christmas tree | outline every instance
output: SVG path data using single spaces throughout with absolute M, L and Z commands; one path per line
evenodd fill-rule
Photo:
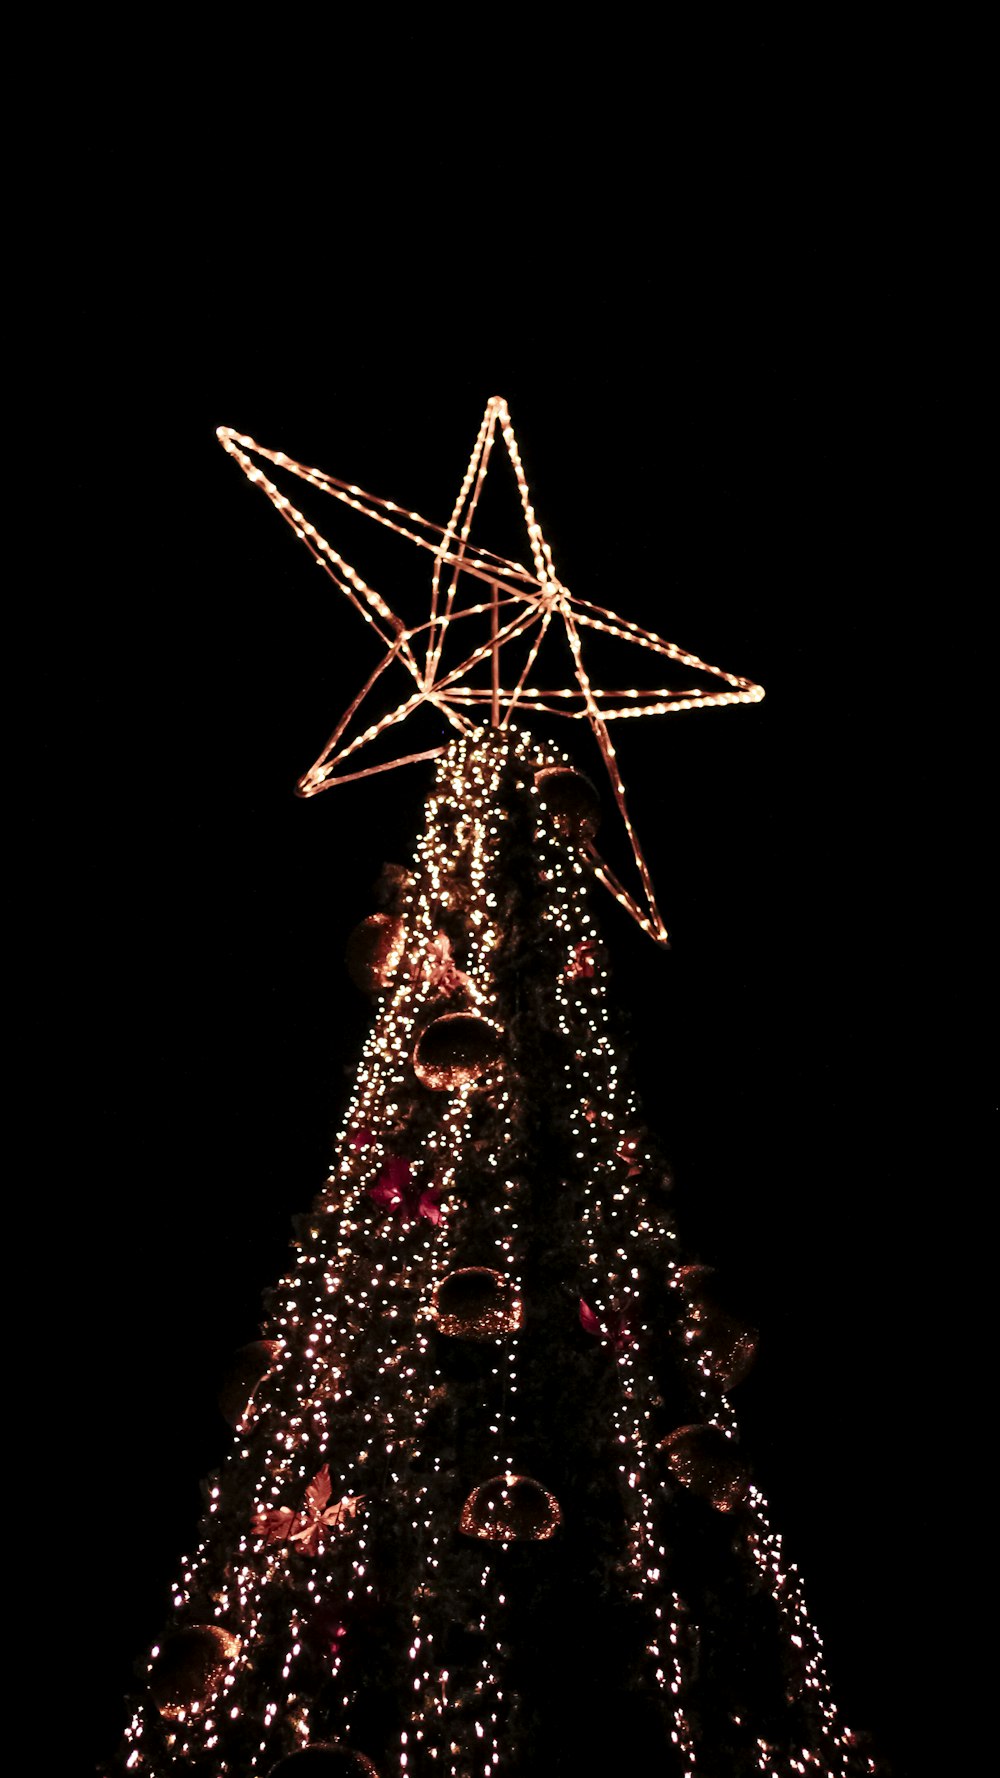
M 199 1543 L 177 1577 L 170 1623 L 150 1653 L 120 1762 L 125 1771 L 265 1774 L 586 1773 L 615 1763 L 635 1772 L 860 1774 L 874 1769 L 836 1713 L 800 1588 L 741 1447 L 729 1397 L 754 1360 L 755 1336 L 721 1303 L 711 1271 L 685 1259 L 669 1211 L 669 1177 L 632 1092 L 608 997 L 607 960 L 591 910 L 591 879 L 606 885 L 655 941 L 666 936 L 627 808 L 608 723 L 624 716 L 759 699 L 761 691 L 562 588 L 534 516 L 504 403 L 490 402 L 453 516 L 443 529 L 225 431 L 223 442 L 384 641 L 386 656 L 300 785 L 307 795 L 386 766 L 357 767 L 357 755 L 428 704 L 457 731 L 438 759 L 414 860 L 384 871 L 379 908 L 351 938 L 349 964 L 378 1003 L 325 1189 L 297 1224 L 293 1264 L 270 1298 L 262 1339 L 240 1355 L 225 1401 L 237 1435 L 228 1461 L 211 1480 Z M 434 551 L 431 617 L 407 629 L 259 466 L 264 457 Z M 600 798 L 570 756 L 541 735 L 549 714 L 583 716 L 598 739 L 639 877 L 631 892 L 595 851 Z M 515 465 L 534 569 L 470 548 L 470 529 L 498 431 Z M 587 677 L 580 634 L 588 626 L 687 669 L 683 689 L 600 691 Z M 366 728 L 350 731 L 363 697 L 394 664 L 410 670 L 415 692 Z M 575 683 L 539 689 L 536 672 L 558 630 L 568 642 Z

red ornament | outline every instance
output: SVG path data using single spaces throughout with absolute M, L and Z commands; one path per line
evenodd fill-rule
M 390 1157 L 376 1185 L 369 1190 L 369 1196 L 391 1215 L 398 1216 L 405 1227 L 424 1218 L 437 1226 L 441 1221 L 441 1212 L 438 1201 L 441 1195 L 440 1189 L 426 1187 L 412 1178 L 411 1161 L 402 1157 Z
M 579 1306 L 579 1317 L 581 1326 L 589 1335 L 609 1342 L 616 1355 L 620 1355 L 624 1350 L 634 1342 L 629 1330 L 628 1311 L 611 1311 L 603 1324 L 582 1297 Z
M 282 1507 L 255 1508 L 253 1534 L 269 1543 L 286 1542 L 297 1547 L 300 1553 L 309 1554 L 321 1553 L 333 1533 L 343 1531 L 355 1516 L 364 1496 L 348 1496 L 331 1504 L 332 1487 L 328 1464 L 324 1464 L 308 1485 L 302 1510 L 298 1512 Z

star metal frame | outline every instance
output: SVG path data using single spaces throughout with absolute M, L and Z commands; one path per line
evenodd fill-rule
M 489 400 L 451 517 L 444 528 L 394 503 L 267 448 L 226 426 L 218 429 L 219 440 L 254 485 L 259 486 L 334 583 L 380 639 L 386 651 L 341 718 L 316 761 L 298 782 L 303 797 L 413 762 L 440 756 L 443 746 L 346 773 L 337 768 L 425 703 L 435 706 L 456 731 L 469 735 L 480 725 L 472 718 L 478 707 L 488 705 L 491 725 L 507 729 L 516 709 L 585 720 L 594 732 L 632 849 L 641 885 L 641 902 L 624 887 L 589 841 L 585 849 L 595 876 L 657 944 L 669 943 L 646 862 L 628 812 L 609 721 L 762 700 L 762 687 L 708 663 L 612 611 L 572 595 L 555 573 L 551 552 L 536 518 L 505 399 L 496 395 Z M 408 627 L 272 481 L 254 458 L 273 463 L 434 555 L 429 617 Z M 584 663 L 580 631 L 599 631 L 721 681 L 724 688 L 713 691 L 627 688 L 614 690 L 593 687 Z M 498 428 L 514 469 L 535 572 L 488 550 L 469 547 L 469 536 Z M 389 665 L 397 660 L 411 676 L 416 690 L 381 718 L 345 740 L 354 717 Z M 552 622 L 563 625 L 571 654 L 575 684 L 544 688 L 531 681 L 539 651 Z M 489 635 L 454 666 L 441 666 L 448 629 L 468 618 L 489 619 Z M 500 655 L 520 638 L 530 642 L 526 660 L 513 686 L 500 684 Z M 468 675 L 490 663 L 490 686 L 471 686 Z M 460 578 L 468 575 L 483 591 L 467 603 Z

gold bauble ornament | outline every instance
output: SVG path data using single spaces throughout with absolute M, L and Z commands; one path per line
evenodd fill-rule
M 393 978 L 401 960 L 405 945 L 405 924 L 399 917 L 386 913 L 377 913 L 367 917 L 350 933 L 344 958 L 351 979 L 361 991 L 373 996 L 381 992 Z
M 523 1324 L 523 1307 L 510 1282 L 502 1273 L 485 1268 L 465 1268 L 451 1274 L 439 1282 L 434 1291 L 433 1308 L 439 1331 L 446 1336 L 476 1340 L 490 1340 L 516 1330 Z
M 530 1477 L 502 1474 L 484 1483 L 470 1494 L 462 1510 L 459 1529 L 466 1535 L 488 1541 L 539 1541 L 551 1538 L 561 1523 L 561 1511 L 555 1497 Z
M 674 1278 L 686 1300 L 681 1335 L 684 1348 L 697 1363 L 699 1373 L 706 1383 L 721 1392 L 727 1392 L 744 1380 L 753 1366 L 758 1346 L 758 1333 L 730 1314 L 716 1300 L 713 1288 L 714 1268 L 701 1265 L 690 1265 L 679 1269 Z
M 161 1715 L 170 1720 L 184 1717 L 195 1708 L 200 1709 L 214 1697 L 239 1653 L 240 1638 L 217 1625 L 189 1625 L 168 1633 L 155 1654 L 149 1683 L 151 1695 Z
M 677 1428 L 660 1443 L 675 1478 L 697 1496 L 706 1500 L 718 1511 L 730 1511 L 741 1504 L 749 1491 L 749 1478 L 734 1443 L 718 1426 L 711 1424 L 694 1424 Z
M 480 1015 L 466 1012 L 439 1015 L 422 1031 L 416 1043 L 413 1059 L 415 1073 L 422 1084 L 434 1091 L 452 1091 L 469 1084 L 496 1065 L 502 1053 L 502 1032 Z

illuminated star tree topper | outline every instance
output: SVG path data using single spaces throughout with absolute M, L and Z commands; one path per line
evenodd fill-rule
M 507 728 L 516 709 L 587 721 L 598 743 L 635 860 L 641 886 L 638 900 L 622 885 L 590 841 L 587 846 L 594 874 L 657 943 L 668 943 L 648 868 L 626 807 L 625 791 L 608 725 L 611 721 L 691 709 L 761 701 L 762 687 L 708 663 L 612 611 L 572 595 L 556 574 L 550 549 L 536 518 L 505 399 L 495 395 L 489 399 L 450 520 L 442 527 L 412 511 L 270 449 L 226 426 L 218 429 L 219 440 L 254 485 L 261 488 L 312 555 L 382 643 L 385 652 L 340 719 L 318 758 L 298 782 L 304 797 L 408 763 L 439 756 L 444 746 L 345 772 L 338 768 L 419 708 L 431 704 L 456 731 L 469 735 L 486 707 L 493 727 Z M 369 585 L 277 486 L 255 458 L 272 463 L 432 554 L 430 614 L 417 625 L 406 626 L 381 594 Z M 468 542 L 498 429 L 514 469 L 534 570 Z M 592 684 L 584 661 L 582 637 L 587 630 L 599 631 L 717 681 L 717 688 L 600 688 Z M 364 728 L 358 713 L 387 668 L 395 661 L 410 674 L 413 690 L 392 709 Z M 538 686 L 533 678 L 543 642 L 553 623 L 564 630 L 572 672 L 561 685 Z M 472 684 L 475 670 L 489 668 L 489 685 Z M 501 684 L 501 658 L 509 670 L 509 682 Z

